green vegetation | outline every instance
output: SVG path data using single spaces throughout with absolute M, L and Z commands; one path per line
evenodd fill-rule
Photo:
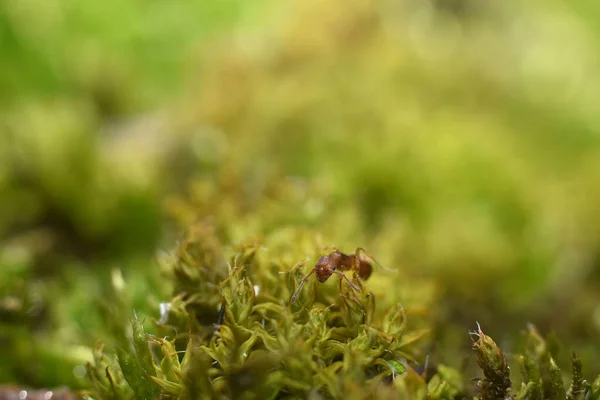
M 510 399 L 512 385 L 507 358 L 493 340 L 479 329 L 473 333 L 473 348 L 483 376 L 478 386 L 468 386 L 458 371 L 443 365 L 432 368 L 420 366 L 414 360 L 423 359 L 418 343 L 427 337 L 428 329 L 409 328 L 409 315 L 415 313 L 403 308 L 391 292 L 377 297 L 364 282 L 354 276 L 354 281 L 362 289 L 358 294 L 346 286 L 340 294 L 336 285 L 315 283 L 304 289 L 295 303 L 290 305 L 288 299 L 304 275 L 301 263 L 294 266 L 272 262 L 260 247 L 249 245 L 240 249 L 228 260 L 224 259 L 210 226 L 202 224 L 195 227 L 176 250 L 164 260 L 164 272 L 175 280 L 175 298 L 161 306 L 162 315 L 157 324 L 162 337 L 146 333 L 141 321 L 134 319 L 129 337 L 123 337 L 115 356 L 104 354 L 101 347 L 94 352 L 94 363 L 87 365 L 94 386 L 88 397 L 96 399 L 141 399 L 162 397 L 176 399 L 221 398 L 251 399 L 292 398 L 418 398 L 443 399 L 477 396 L 482 399 Z M 556 364 L 550 345 L 531 327 L 525 336 L 524 354 L 515 358 L 522 366 L 521 386 L 513 393 L 518 399 L 566 398 L 571 399 L 598 398 L 599 377 L 593 385 L 587 384 L 582 375 L 582 365 L 578 355 L 572 354 L 572 385 L 565 391 L 562 373 Z
M 0 320 L 0 382 L 38 388 L 65 385 L 95 398 L 363 398 L 596 398 L 600 397 L 599 359 L 600 205 L 600 135 L 597 6 L 589 1 L 500 2 L 448 1 L 301 0 L 281 3 L 233 1 L 76 4 L 58 0 L 44 3 L 0 1 Z M 363 246 L 393 273 L 376 268 L 357 294 L 344 283 L 340 297 L 337 276 L 320 285 L 311 277 L 294 305 L 288 302 L 300 279 L 331 244 L 347 252 Z M 470 335 L 477 320 L 483 327 Z

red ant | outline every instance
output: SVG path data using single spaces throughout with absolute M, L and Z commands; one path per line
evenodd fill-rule
M 348 271 L 353 270 L 360 279 L 365 280 L 369 278 L 373 269 L 371 262 L 369 260 L 373 261 L 383 269 L 390 271 L 390 269 L 384 267 L 368 252 L 364 248 L 358 247 L 353 254 L 348 255 L 341 252 L 337 248 L 333 247 L 334 251 L 327 255 L 320 257 L 315 266 L 309 273 L 302 278 L 298 287 L 291 297 L 290 303 L 293 304 L 308 278 L 314 273 L 318 281 L 322 283 L 328 280 L 331 275 L 336 273 L 340 278 L 340 288 L 341 290 L 342 279 L 346 279 L 347 282 L 354 291 L 361 292 L 360 288 L 353 283 L 342 271 Z

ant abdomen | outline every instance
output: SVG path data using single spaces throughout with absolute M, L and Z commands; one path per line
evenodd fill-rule
M 371 275 L 373 269 L 372 264 L 368 262 L 361 259 L 359 262 L 359 267 L 357 273 L 360 278 L 364 280 L 367 280 Z

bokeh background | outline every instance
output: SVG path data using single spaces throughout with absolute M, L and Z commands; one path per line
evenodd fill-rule
M 379 277 L 413 309 L 421 308 L 432 330 L 428 348 L 432 358 L 457 367 L 464 362 L 470 344 L 466 333 L 478 321 L 509 353 L 530 322 L 565 346 L 564 356 L 577 349 L 591 374 L 600 372 L 600 269 L 600 6 L 593 1 L 355 0 L 303 0 L 280 2 L 266 0 L 134 1 L 0 0 L 0 382 L 38 387 L 86 387 L 85 365 L 97 340 L 110 345 L 115 329 L 134 314 L 158 318 L 158 306 L 171 292 L 159 268 L 160 253 L 174 247 L 186 227 L 198 221 L 211 221 L 223 242 L 234 246 L 268 236 L 292 246 L 296 235 L 310 235 L 318 245 L 335 245 L 349 252 L 359 245 L 370 250 L 382 263 L 397 270 L 393 280 Z

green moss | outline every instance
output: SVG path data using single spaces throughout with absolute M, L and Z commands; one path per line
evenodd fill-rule
M 509 397 L 508 395 L 511 388 L 510 372 L 507 359 L 503 353 L 493 340 L 492 338 L 484 334 L 479 326 L 477 331 L 472 334 L 478 338 L 474 342 L 474 346 L 477 356 L 477 363 L 483 371 L 485 377 L 479 382 L 481 389 L 479 395 L 482 400 L 494 399 L 505 399 Z M 533 394 L 535 382 L 530 380 L 526 387 L 529 397 Z
M 288 300 L 304 274 L 301 268 L 289 268 L 257 256 L 256 247 L 245 247 L 225 263 L 218 243 L 205 236 L 201 246 L 196 235 L 209 235 L 211 231 L 200 227 L 190 230 L 190 235 L 175 251 L 165 271 L 175 280 L 173 298 L 159 322 L 161 329 L 171 332 L 169 337 L 161 338 L 144 333 L 139 321 L 134 321 L 130 347 L 117 350 L 122 373 L 118 376 L 126 380 L 137 398 L 156 396 L 158 389 L 164 398 L 195 398 L 207 396 L 230 398 L 302 398 L 310 393 L 336 398 L 349 391 L 351 387 L 366 388 L 374 393 L 381 384 L 404 387 L 395 380 L 416 380 L 427 393 L 427 385 L 423 378 L 408 372 L 415 357 L 418 342 L 427 332 L 423 330 L 409 330 L 406 311 L 398 304 L 383 313 L 376 312 L 375 299 L 367 284 L 355 279 L 361 290 L 359 294 L 343 285 L 341 293 L 336 293 L 338 287 L 328 287 L 311 282 L 292 306 Z M 452 376 L 452 371 L 445 369 L 430 386 L 437 399 L 456 392 L 457 382 L 447 382 L 444 376 Z M 107 382 L 96 378 L 94 396 L 107 399 L 107 393 L 116 393 L 120 387 L 116 377 Z M 91 376 L 101 376 L 106 362 L 99 357 L 90 371 Z M 224 306 L 223 321 L 218 321 L 219 309 Z M 122 398 L 129 398 L 132 393 L 120 391 Z
M 508 359 L 490 336 L 484 334 L 481 328 L 472 333 L 474 353 L 483 375 L 476 388 L 469 388 L 467 376 L 448 366 L 439 365 L 431 375 L 419 365 L 429 330 L 415 328 L 406 309 L 397 303 L 380 310 L 369 284 L 353 277 L 353 282 L 361 288 L 358 293 L 343 282 L 341 286 L 321 284 L 311 279 L 292 305 L 289 299 L 306 272 L 303 262 L 290 267 L 262 254 L 256 243 L 239 247 L 226 262 L 224 247 L 208 224 L 191 227 L 186 237 L 163 263 L 163 272 L 174 280 L 172 300 L 161 307 L 163 313 L 152 329 L 162 336 L 146 333 L 142 324 L 137 318 L 132 321 L 129 337 L 116 350 L 116 358 L 103 354 L 101 349 L 96 350 L 94 363 L 88 366 L 93 389 L 89 395 L 95 399 L 142 399 L 146 398 L 185 399 L 215 398 L 230 399 L 341 398 L 379 398 L 449 399 L 475 396 L 481 399 L 574 399 L 597 393 L 597 383 L 588 386 L 583 379 L 580 360 L 573 356 L 573 382 L 567 393 L 563 385 L 561 372 L 550 354 L 548 344 L 532 326 L 528 331 L 523 353 L 514 359 L 521 367 L 522 384 L 519 390 L 513 392 Z
M 216 47 L 189 48 L 219 21 L 231 21 L 266 2 L 211 1 L 179 7 L 162 2 L 140 5 L 112 1 L 79 9 L 55 0 L 37 14 L 37 2 L 0 3 L 0 46 L 4 49 L 0 86 L 0 200 L 0 340 L 4 345 L 0 366 L 1 381 L 38 387 L 63 385 L 78 389 L 93 383 L 97 397 L 260 397 L 435 397 L 595 398 L 599 394 L 597 324 L 600 240 L 598 115 L 595 111 L 598 76 L 596 39 L 583 21 L 596 13 L 571 3 L 505 1 L 487 5 L 455 0 L 449 8 L 443 1 L 295 0 L 256 28 L 218 38 Z M 292 306 L 289 297 L 322 248 L 332 244 L 348 251 L 363 245 L 395 273 L 377 270 L 357 294 L 343 287 L 341 298 L 335 278 L 317 285 L 312 277 Z M 552 327 L 578 355 L 570 381 L 568 361 L 539 333 L 529 328 L 520 347 L 518 331 L 530 320 L 547 330 Z M 467 328 L 478 319 L 491 336 L 479 336 L 475 343 L 479 366 L 463 361 Z M 191 227 L 181 245 L 154 265 L 156 248 L 169 248 L 182 227 Z M 95 357 L 87 382 L 71 371 Z M 184 79 L 187 92 L 170 102 L 176 83 Z M 91 355 L 97 339 L 105 343 L 105 353 Z M 189 75 L 175 69 L 185 61 L 190 63 Z M 482 377 L 475 389 L 469 379 Z M 144 109 L 157 103 L 159 112 Z

